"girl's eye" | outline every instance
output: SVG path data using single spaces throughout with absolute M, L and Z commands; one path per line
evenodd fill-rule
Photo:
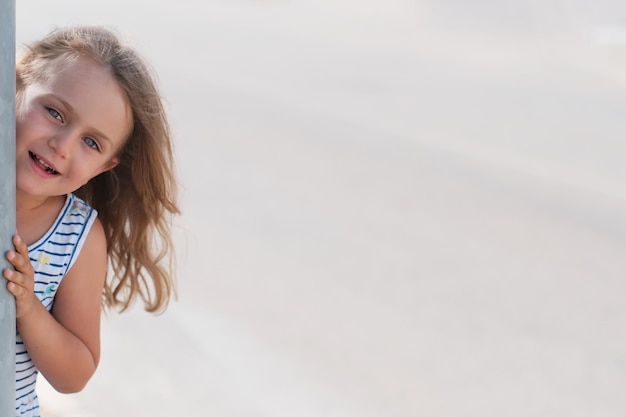
M 99 147 L 97 143 L 93 138 L 89 137 L 84 137 L 83 140 L 90 148 L 97 150 L 99 150 Z
M 60 121 L 63 121 L 62 118 L 61 114 L 56 110 L 53 108 L 48 107 L 46 108 L 49 114 L 54 118 Z

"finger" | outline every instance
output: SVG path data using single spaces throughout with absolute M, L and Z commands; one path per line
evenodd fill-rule
M 18 253 L 24 255 L 28 253 L 28 248 L 26 244 L 17 233 L 13 237 L 13 243 Z
M 11 294 L 13 294 L 17 301 L 21 300 L 29 296 L 29 294 L 33 294 L 33 290 L 32 286 L 27 283 L 25 276 L 14 271 L 8 270 L 11 272 L 4 274 L 8 281 L 7 288 Z
M 16 270 L 26 273 L 30 272 L 30 268 L 32 268 L 32 265 L 30 265 L 30 259 L 10 249 L 7 253 L 6 257 Z
M 28 274 L 32 272 L 33 270 L 29 254 L 28 247 L 22 239 L 18 235 L 14 235 L 13 240 L 14 245 L 17 252 L 10 250 L 7 253 L 7 259 L 13 264 L 15 268 L 21 272 Z
M 21 287 L 17 284 L 14 282 L 10 282 L 7 284 L 7 288 L 10 293 L 16 298 L 18 298 L 20 295 L 22 291 L 22 287 Z
M 13 294 L 16 298 L 21 296 L 26 289 L 23 287 L 22 276 L 14 271 L 9 269 L 5 269 L 3 275 L 7 279 L 8 283 L 7 284 L 7 288 L 11 294 Z
M 9 282 L 13 282 L 17 285 L 21 286 L 23 282 L 23 275 L 11 269 L 6 269 L 3 271 L 3 275 Z
M 5 255 L 6 259 L 10 261 L 12 264 L 17 255 L 15 251 L 13 250 L 8 250 Z
M 27 299 L 29 293 L 28 290 L 13 282 L 9 282 L 7 285 L 8 290 L 14 297 L 18 306 L 25 302 Z

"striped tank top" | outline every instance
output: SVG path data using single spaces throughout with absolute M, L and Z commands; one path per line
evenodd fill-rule
M 29 246 L 29 254 L 31 263 L 35 271 L 34 292 L 48 311 L 52 308 L 57 289 L 66 273 L 71 267 L 78 256 L 90 229 L 97 216 L 97 212 L 80 199 L 72 194 L 68 194 L 64 205 L 53 225 L 40 240 Z M 40 417 L 38 399 L 35 388 L 38 371 L 28 354 L 21 338 L 17 333 L 16 338 L 16 416 L 25 417 Z

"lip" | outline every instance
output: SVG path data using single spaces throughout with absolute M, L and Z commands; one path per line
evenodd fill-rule
M 29 151 L 29 159 L 31 167 L 33 167 L 34 171 L 39 175 L 44 178 L 53 178 L 59 176 L 60 174 L 56 167 L 45 158 L 36 153 Z M 42 161 L 49 167 L 53 169 L 57 173 L 52 173 L 47 171 L 43 165 L 37 161 L 37 159 Z

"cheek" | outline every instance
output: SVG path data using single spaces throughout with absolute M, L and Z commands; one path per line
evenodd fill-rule
M 27 136 L 28 132 L 29 132 L 36 128 L 38 122 L 33 112 L 31 111 L 29 112 L 22 109 L 22 111 L 16 113 L 16 136 L 18 137 L 18 141 L 22 137 Z
M 20 120 L 16 120 L 16 147 L 18 147 L 23 144 L 27 141 L 28 133 L 28 125 L 24 123 L 23 124 Z
M 80 158 L 81 162 L 80 167 L 77 167 L 81 172 L 80 176 L 87 177 L 90 179 L 98 175 L 107 170 L 108 166 L 107 162 L 100 158 L 96 157 L 92 154 L 88 154 L 88 151 Z
M 16 123 L 22 123 L 29 118 L 32 118 L 33 108 L 33 103 L 26 103 L 22 95 L 18 94 L 16 97 L 16 107 L 15 111 L 16 117 Z

